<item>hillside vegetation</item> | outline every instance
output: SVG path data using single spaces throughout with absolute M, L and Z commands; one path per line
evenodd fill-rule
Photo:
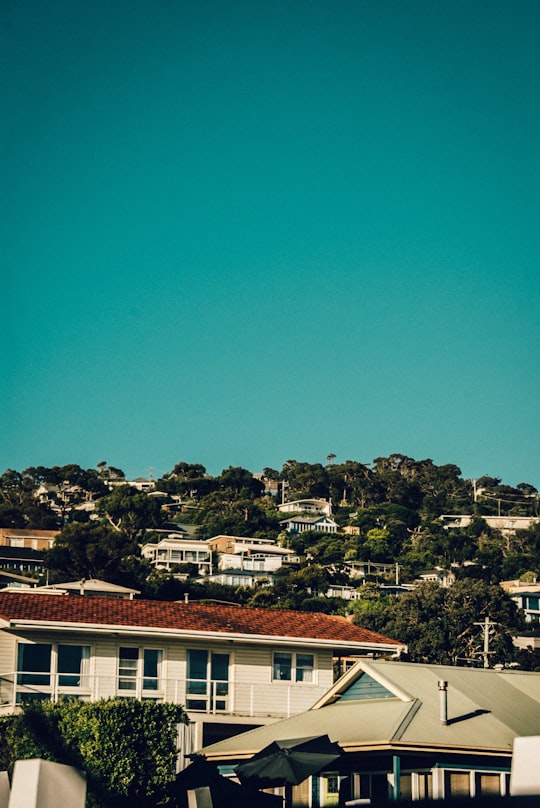
M 539 516 L 539 495 L 529 482 L 510 487 L 497 478 L 464 479 L 458 466 L 394 454 L 365 463 L 349 460 L 338 464 L 330 454 L 326 464 L 288 460 L 280 470 L 265 468 L 260 475 L 232 465 L 214 477 L 200 464 L 180 462 L 145 492 L 127 483 L 122 471 L 103 462 L 86 471 L 75 464 L 54 468 L 32 467 L 20 472 L 8 469 L 0 478 L 0 527 L 60 530 L 55 545 L 46 556 L 47 579 L 51 582 L 91 577 L 138 588 L 145 597 L 167 599 L 190 598 L 234 601 L 245 605 L 354 614 L 355 622 L 411 643 L 414 659 L 437 658 L 445 662 L 473 652 L 478 632 L 463 628 L 489 616 L 513 631 L 523 626 L 518 613 L 498 584 L 502 580 L 521 578 L 535 581 L 540 569 L 540 524 L 533 522 L 527 529 L 510 532 L 489 527 L 485 519 L 492 516 Z M 182 576 L 155 570 L 141 555 L 142 545 L 182 526 L 202 540 L 219 534 L 270 538 L 293 550 L 299 562 L 283 566 L 271 587 L 227 587 L 196 578 L 195 569 L 186 564 L 174 571 Z M 306 498 L 330 501 L 338 532 L 287 533 L 277 504 Z M 436 567 L 453 572 L 457 582 L 447 590 L 436 584 L 421 584 L 398 598 L 383 587 L 414 582 L 423 571 Z M 328 596 L 330 588 L 361 583 L 350 576 L 354 563 L 371 562 L 371 573 L 365 577 L 354 601 Z M 472 519 L 466 528 L 444 527 L 441 515 L 470 515 Z M 503 661 L 516 657 L 505 634 L 498 651 Z M 444 617 L 463 611 L 458 623 Z M 439 627 L 431 631 L 430 615 Z

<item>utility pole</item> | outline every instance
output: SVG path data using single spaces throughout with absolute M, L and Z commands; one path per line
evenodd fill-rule
M 475 622 L 474 625 L 481 627 L 483 632 L 483 650 L 481 654 L 484 660 L 483 665 L 484 668 L 489 668 L 489 655 L 495 652 L 489 651 L 489 641 L 490 637 L 493 633 L 493 627 L 497 625 L 497 623 L 491 621 L 488 615 L 483 622 Z

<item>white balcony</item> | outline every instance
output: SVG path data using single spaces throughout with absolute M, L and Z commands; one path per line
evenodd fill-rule
M 13 712 L 19 705 L 30 700 L 48 700 L 57 701 L 69 698 L 75 698 L 85 701 L 96 701 L 102 698 L 131 698 L 181 704 L 188 713 L 229 716 L 286 718 L 306 710 L 326 692 L 326 688 L 309 683 L 278 682 L 264 683 L 237 683 L 233 681 L 217 680 L 209 681 L 198 679 L 185 680 L 134 676 L 118 676 L 114 677 L 42 672 L 15 672 L 0 674 L 0 715 Z

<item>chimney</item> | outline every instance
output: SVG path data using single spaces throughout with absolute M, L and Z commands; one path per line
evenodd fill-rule
M 445 727 L 448 723 L 448 707 L 447 698 L 448 682 L 443 680 L 438 680 L 439 698 L 439 715 L 441 724 Z

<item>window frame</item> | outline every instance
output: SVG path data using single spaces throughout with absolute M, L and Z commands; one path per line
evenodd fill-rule
M 231 692 L 233 683 L 231 675 L 233 664 L 233 654 L 228 650 L 214 650 L 210 648 L 192 648 L 186 648 L 186 688 L 185 705 L 187 711 L 210 713 L 229 713 Z M 197 677 L 192 675 L 191 667 L 195 660 L 195 655 L 199 655 L 200 670 L 204 667 L 204 676 Z M 215 675 L 219 664 L 226 664 L 227 679 L 219 678 Z M 204 657 L 204 665 L 201 664 Z M 189 655 L 194 655 L 192 659 Z
M 128 698 L 156 700 L 163 698 L 165 685 L 164 675 L 165 655 L 164 649 L 159 647 L 134 645 L 117 645 L 116 664 L 116 684 L 115 688 L 117 697 L 122 698 Z M 147 664 L 148 660 L 146 654 L 155 653 L 156 657 L 155 665 L 156 675 L 151 675 L 147 670 Z M 120 663 L 129 661 L 136 662 L 131 666 Z M 122 657 L 121 653 L 126 651 L 131 653 Z
M 274 650 L 272 656 L 272 668 L 271 670 L 272 682 L 281 683 L 292 685 L 308 686 L 317 684 L 317 657 L 316 653 L 305 651 Z M 282 671 L 282 666 L 277 659 L 278 656 L 290 658 L 290 675 L 279 675 Z M 299 661 L 302 657 L 311 659 L 311 666 L 305 664 L 299 664 Z M 311 674 L 310 678 L 306 678 L 304 673 L 309 671 Z M 283 673 L 287 674 L 287 666 L 283 665 Z
M 91 684 L 92 680 L 90 668 L 94 657 L 92 643 L 62 642 L 26 642 L 18 639 L 16 649 L 15 698 L 16 704 L 33 699 L 49 699 L 56 701 L 59 696 L 68 695 L 82 697 L 91 695 Z M 24 648 L 48 648 L 49 663 L 48 670 L 36 671 L 28 670 L 23 665 Z M 81 649 L 79 670 L 61 670 L 59 649 L 76 648 Z

